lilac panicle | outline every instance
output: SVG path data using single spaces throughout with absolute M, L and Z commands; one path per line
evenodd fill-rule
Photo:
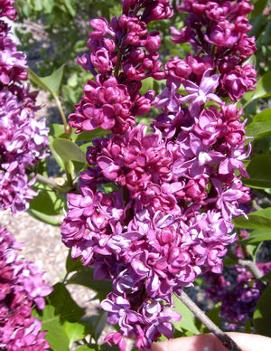
M 19 245 L 15 241 L 11 234 L 4 228 L 0 227 L 0 327 L 0 349 L 7 351 L 16 351 L 20 350 L 27 351 L 41 351 L 48 350 L 49 346 L 45 338 L 45 332 L 41 331 L 41 322 L 32 316 L 32 312 L 33 308 L 43 309 L 45 304 L 44 298 L 53 290 L 48 286 L 43 277 L 43 275 L 34 264 L 23 259 L 19 253 Z
M 27 68 L 25 55 L 17 50 L 16 45 L 10 31 L 9 25 L 4 19 L 7 17 L 13 20 L 16 16 L 16 12 L 14 6 L 14 1 L 2 0 L 0 3 L 0 210 L 4 210 L 9 208 L 14 212 L 27 210 L 28 202 L 36 195 L 31 187 L 35 179 L 28 177 L 31 170 L 38 162 L 46 156 L 47 138 L 48 131 L 45 125 L 45 119 L 36 120 L 35 116 L 36 107 L 35 102 L 36 94 L 29 91 L 29 87 L 24 82 L 27 78 Z
M 179 8 L 180 12 L 187 12 L 186 26 L 179 31 L 175 28 L 172 28 L 172 39 L 176 43 L 190 42 L 200 57 L 208 60 L 211 66 L 215 68 L 220 75 L 219 83 L 220 92 L 220 96 L 229 96 L 231 100 L 235 101 L 239 100 L 248 90 L 253 90 L 256 82 L 256 72 L 253 65 L 244 62 L 256 52 L 255 37 L 249 37 L 248 33 L 252 28 L 248 20 L 247 15 L 253 10 L 253 6 L 249 0 L 239 1 L 235 0 L 221 1 L 183 0 Z M 190 69 L 201 69 L 198 67 L 190 65 Z
M 244 62 L 254 51 L 253 39 L 249 38 L 246 33 L 250 28 L 246 16 L 252 8 L 248 2 L 228 1 L 184 1 L 180 10 L 188 11 L 187 24 L 182 30 L 172 29 L 172 38 L 176 43 L 190 41 L 197 54 L 181 59 L 177 57 L 170 58 L 163 68 L 158 53 L 161 40 L 158 32 L 149 32 L 147 24 L 152 21 L 169 18 L 174 14 L 168 0 L 123 0 L 123 14 L 109 21 L 103 18 L 90 20 L 92 29 L 88 43 L 89 51 L 78 59 L 79 63 L 95 77 L 86 84 L 83 97 L 70 117 L 70 124 L 78 133 L 99 128 L 112 131 L 110 136 L 95 139 L 87 152 L 88 169 L 80 175 L 80 193 L 68 195 L 68 212 L 62 226 L 62 241 L 72 249 L 72 257 L 81 259 L 84 265 L 93 267 L 95 278 L 112 280 L 113 290 L 101 304 L 102 308 L 107 311 L 109 323 L 119 325 L 119 331 L 108 334 L 105 341 L 111 345 L 117 345 L 122 351 L 126 350 L 126 338 L 133 338 L 138 349 L 146 350 L 162 335 L 172 337 L 173 323 L 181 317 L 172 312 L 172 296 L 181 292 L 183 288 L 191 286 L 199 275 L 206 272 L 221 273 L 228 245 L 234 242 L 236 237 L 232 221 L 233 217 L 243 215 L 241 205 L 250 199 L 249 190 L 241 183 L 241 176 L 248 176 L 243 162 L 251 150 L 245 146 L 245 134 L 244 123 L 240 121 L 242 113 L 234 102 L 255 85 L 255 70 Z M 142 80 L 149 78 L 166 80 L 166 87 L 156 97 L 153 90 L 141 95 Z M 136 122 L 136 117 L 149 111 L 153 105 L 160 111 L 150 128 Z M 237 25 L 232 29 L 232 22 L 227 24 L 228 10 Z M 223 29 L 227 34 L 224 40 L 220 33 Z M 242 46 L 245 42 L 250 44 L 245 51 Z

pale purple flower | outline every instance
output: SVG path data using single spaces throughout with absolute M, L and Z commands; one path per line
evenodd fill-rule
M 184 85 L 187 95 L 181 98 L 180 101 L 182 103 L 189 103 L 189 110 L 191 115 L 195 116 L 199 113 L 200 109 L 206 102 L 211 101 L 215 102 L 219 104 L 221 103 L 221 99 L 214 93 L 219 84 L 219 74 L 211 75 L 212 69 L 205 71 L 202 77 L 200 84 L 198 85 L 193 82 L 189 80 L 184 81 Z
M 34 99 L 28 94 L 27 90 L 20 89 L 19 91 L 22 96 L 13 94 L 4 88 L 0 93 L 1 100 L 0 107 L 0 148 L 1 152 L 0 171 L 0 209 L 5 209 L 10 208 L 14 212 L 27 210 L 28 202 L 36 195 L 35 191 L 31 189 L 35 179 L 29 178 L 28 174 L 38 161 L 46 157 L 47 136 L 48 130 L 45 125 L 45 120 L 36 120 L 34 116 Z
M 27 210 L 29 201 L 37 194 L 32 188 L 35 180 L 34 177 L 30 175 L 34 167 L 38 162 L 46 157 L 46 153 L 48 129 L 46 128 L 44 119 L 37 120 L 34 114 L 37 109 L 35 102 L 36 93 L 31 93 L 28 86 L 23 83 L 27 76 L 26 58 L 24 54 L 17 51 L 14 39 L 11 35 L 9 26 L 2 20 L 0 22 L 0 155 L 0 210 L 4 210 L 9 208 L 14 212 Z M 8 17 L 14 20 L 16 12 L 14 6 L 14 1 L 7 1 L 5 0 L 0 2 L 0 17 Z

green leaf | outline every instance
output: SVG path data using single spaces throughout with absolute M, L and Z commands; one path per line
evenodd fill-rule
M 271 272 L 268 272 L 268 273 L 264 275 L 261 279 L 266 282 L 269 283 L 271 282 Z
M 64 329 L 69 339 L 69 343 L 70 349 L 73 345 L 73 343 L 82 339 L 85 337 L 85 326 L 79 323 L 75 323 L 65 322 L 64 325 Z
M 61 283 L 57 283 L 54 287 L 54 288 L 53 292 L 49 295 L 48 300 L 51 305 L 53 305 L 55 309 L 55 313 L 60 316 L 61 321 L 78 322 L 84 314 L 84 309 L 78 306 L 71 296 L 65 285 Z
M 62 160 L 67 161 L 65 162 L 71 161 L 75 161 L 81 163 L 86 163 L 86 158 L 85 154 L 80 148 L 78 145 L 71 141 L 63 138 L 54 138 L 52 142 L 52 147 Z
M 99 280 L 94 280 L 93 277 L 93 273 L 92 269 L 88 269 L 84 268 L 83 269 L 75 273 L 67 282 L 67 284 L 72 284 L 81 285 L 86 287 L 92 289 L 97 292 L 97 297 L 101 300 L 105 298 L 107 294 L 111 291 L 112 287 L 111 282 L 107 281 Z
M 266 6 L 268 1 L 269 0 L 255 0 L 257 1 L 253 1 L 254 5 L 254 9 L 251 15 L 253 17 L 255 17 L 261 14 Z
M 247 170 L 251 178 L 245 179 L 245 184 L 253 188 L 265 189 L 266 188 L 271 188 L 271 154 L 258 154 L 253 157 L 249 164 L 247 168 Z
M 38 317 L 42 322 L 42 330 L 47 331 L 46 335 L 46 339 L 50 346 L 53 351 L 69 351 L 69 339 L 66 333 L 65 329 L 60 320 L 60 318 L 55 312 L 55 306 L 47 305 L 43 311 L 42 315 L 38 315 Z
M 43 3 L 44 11 L 45 13 L 50 14 L 52 12 L 54 5 L 54 0 L 43 0 L 44 4 Z
M 83 268 L 81 261 L 79 259 L 73 260 L 71 256 L 71 251 L 70 249 L 66 260 L 66 272 L 68 273 L 76 271 Z
M 269 336 L 270 338 L 271 334 L 270 322 L 271 320 L 271 311 L 270 307 L 271 295 L 271 286 L 268 286 L 264 291 L 261 297 L 258 301 L 256 309 L 253 316 L 256 333 L 262 335 Z
M 58 165 L 59 165 L 60 169 L 65 170 L 65 163 L 55 150 L 53 145 L 54 139 L 52 136 L 49 136 L 49 146 L 51 153 Z
M 35 0 L 34 3 L 34 7 L 35 11 L 40 12 L 38 11 L 42 11 L 43 7 L 42 4 L 42 0 Z
M 30 205 L 30 209 L 33 210 L 37 211 L 44 214 L 53 216 L 61 214 L 63 209 L 64 204 L 64 200 L 53 190 L 49 187 L 42 184 L 37 183 L 36 182 L 35 187 L 38 191 L 38 195 L 31 201 Z
M 221 308 L 219 304 L 217 304 L 217 305 L 206 313 L 209 318 L 217 325 L 219 326 L 221 323 L 220 312 Z
M 68 11 L 73 18 L 76 14 L 76 12 L 73 6 L 72 5 L 72 4 L 70 0 L 64 0 L 64 3 Z
M 246 132 L 247 136 L 251 136 L 255 139 L 259 139 L 271 135 L 271 108 L 264 110 L 255 116 L 252 121 L 246 128 Z
M 84 323 L 89 333 L 95 340 L 97 342 L 100 336 L 106 325 L 107 319 L 107 313 L 104 311 L 100 311 L 100 314 L 98 315 L 87 316 L 82 318 L 82 323 Z
M 262 76 L 258 82 L 254 93 L 250 99 L 248 103 L 250 103 L 254 100 L 261 98 L 265 98 L 270 96 L 271 94 L 271 86 L 270 82 L 271 78 L 271 72 L 268 72 Z
M 140 93 L 143 95 L 147 93 L 148 91 L 153 89 L 154 81 L 154 79 L 150 77 L 147 78 L 142 81 L 142 86 L 140 90 Z
M 256 259 L 256 255 L 259 247 L 260 246 L 256 244 L 258 243 L 255 243 L 251 244 L 246 244 L 246 251 L 247 253 L 252 259 L 254 262 Z
M 29 208 L 27 212 L 34 218 L 38 220 L 47 224 L 55 226 L 59 226 L 62 224 L 62 220 L 60 220 L 59 216 L 57 216 L 47 215 L 42 212 L 37 211 L 37 210 Z
M 249 238 L 244 241 L 252 244 L 264 241 L 268 241 L 271 240 L 271 228 L 267 229 L 267 228 L 265 229 L 258 229 L 254 230 L 251 232 Z
M 92 347 L 85 345 L 83 345 L 81 346 L 75 350 L 78 351 L 95 351 L 96 350 L 95 347 L 91 348 Z
M 63 124 L 60 124 L 54 123 L 50 125 L 50 135 L 56 138 L 56 137 L 60 138 L 58 137 L 65 138 L 69 138 L 70 135 L 66 134 L 65 133 L 64 129 Z
M 99 138 L 104 137 L 111 134 L 111 132 L 107 130 L 99 129 L 98 127 L 98 129 L 88 132 L 83 132 L 79 134 L 73 134 L 75 135 L 74 140 L 77 141 L 91 141 L 95 138 Z
M 29 76 L 29 78 L 33 84 L 37 85 L 37 86 L 46 91 L 49 91 L 54 97 L 58 97 L 61 84 L 63 77 L 64 69 L 64 65 L 63 65 L 57 69 L 49 76 L 44 77 L 40 77 L 33 71 L 29 68 L 28 70 Z
M 174 327 L 178 330 L 183 330 L 188 331 L 194 334 L 199 334 L 200 332 L 196 325 L 196 321 L 194 316 L 192 312 L 177 298 L 179 297 L 174 296 L 174 299 L 175 311 L 181 315 L 181 320 L 175 323 L 174 322 Z
M 261 43 L 263 44 L 261 45 L 269 45 L 271 41 L 271 23 L 269 22 L 265 28 L 265 29 Z
M 253 212 L 252 212 L 248 215 L 248 219 L 247 219 L 243 216 L 238 217 L 234 219 L 234 223 L 237 228 L 256 229 L 266 230 L 270 230 L 271 226 L 271 207 L 265 209 Z
M 95 325 L 95 332 L 93 336 L 97 342 L 102 333 L 106 325 L 107 319 L 107 312 L 103 311 L 101 311 L 99 316 L 98 317 L 97 321 Z

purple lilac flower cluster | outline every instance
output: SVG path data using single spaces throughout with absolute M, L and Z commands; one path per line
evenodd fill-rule
M 41 332 L 41 322 L 32 316 L 32 309 L 36 307 L 43 310 L 45 304 L 44 297 L 50 293 L 51 289 L 44 281 L 43 275 L 33 263 L 24 260 L 19 254 L 19 246 L 15 241 L 10 233 L 4 228 L 0 226 L 0 321 L 0 349 L 4 351 L 16 351 L 20 350 L 27 351 L 43 351 L 49 349 L 49 345 L 45 339 L 45 332 Z
M 255 84 L 256 73 L 253 65 L 245 62 L 256 50 L 254 37 L 249 37 L 248 33 L 252 28 L 248 20 L 247 15 L 254 9 L 249 0 L 240 1 L 238 0 L 215 1 L 197 0 L 183 0 L 179 9 L 182 12 L 187 12 L 188 14 L 186 25 L 183 29 L 179 30 L 172 28 L 172 35 L 174 43 L 181 43 L 189 41 L 197 53 L 203 54 L 204 62 L 201 61 L 201 68 L 210 66 L 215 68 L 220 73 L 219 82 L 219 96 L 228 96 L 234 101 L 239 100 L 247 90 L 252 90 Z M 189 68 L 184 69 L 186 62 L 192 69 L 190 61 L 192 59 L 188 56 L 188 61 L 177 62 L 177 67 L 181 64 L 181 75 L 186 75 L 183 78 L 187 79 L 190 72 Z M 193 67 L 198 71 L 193 73 L 197 75 L 199 69 L 199 63 L 194 62 Z
M 47 129 L 45 125 L 45 120 L 39 120 L 35 119 L 34 113 L 37 109 L 35 106 L 35 98 L 36 94 L 29 91 L 29 87 L 23 82 L 27 79 L 27 68 L 25 56 L 23 53 L 17 51 L 15 42 L 12 36 L 10 27 L 3 18 L 15 19 L 16 13 L 14 6 L 14 1 L 8 0 L 0 0 L 0 39 L 0 210 L 4 210 L 10 208 L 13 212 L 22 211 L 27 208 L 27 203 L 36 194 L 31 188 L 35 179 L 29 179 L 28 172 L 36 165 L 39 160 L 44 158 L 46 154 L 47 138 Z
M 206 285 L 206 295 L 215 303 L 220 303 L 221 305 L 220 315 L 222 318 L 224 326 L 229 331 L 243 330 L 246 324 L 252 317 L 256 307 L 257 302 L 265 286 L 260 280 L 255 279 L 250 271 L 246 268 L 240 265 L 235 265 L 235 266 L 224 270 L 223 275 L 220 275 L 212 273 L 207 273 L 204 278 Z M 265 274 L 271 271 L 271 262 L 257 264 L 258 268 Z
M 112 130 L 111 136 L 94 140 L 87 153 L 89 168 L 80 175 L 80 193 L 68 193 L 68 212 L 62 227 L 63 242 L 72 249 L 72 257 L 80 257 L 84 265 L 92 265 L 95 279 L 110 279 L 113 283 L 113 290 L 101 304 L 102 308 L 108 312 L 108 322 L 119 325 L 119 331 L 106 336 L 106 342 L 125 350 L 125 338 L 133 338 L 138 349 L 148 349 L 151 343 L 163 335 L 171 337 L 173 328 L 171 324 L 180 317 L 172 311 L 172 295 L 191 285 L 199 274 L 208 271 L 221 273 L 227 246 L 235 240 L 232 218 L 243 214 L 240 205 L 250 200 L 248 188 L 243 186 L 240 177 L 247 174 L 242 161 L 250 152 L 244 145 L 245 137 L 244 124 L 240 120 L 242 113 L 234 104 L 225 102 L 232 93 L 223 82 L 226 76 L 221 68 L 238 58 L 240 64 L 239 71 L 243 81 L 251 80 L 251 84 L 242 85 L 242 92 L 250 90 L 255 82 L 254 69 L 241 65 L 245 57 L 234 46 L 218 47 L 215 42 L 208 42 L 208 51 L 201 38 L 205 36 L 202 30 L 186 36 L 186 40 L 194 40 L 195 56 L 189 55 L 183 60 L 175 57 L 169 60 L 164 70 L 157 53 L 160 43 L 159 33 L 148 31 L 147 25 L 150 21 L 168 19 L 173 13 L 168 0 L 123 0 L 123 14 L 109 23 L 104 18 L 91 20 L 92 31 L 88 42 L 90 51 L 79 59 L 80 64 L 94 74 L 94 79 L 86 84 L 83 97 L 70 118 L 70 123 L 78 132 L 94 130 L 99 128 Z M 246 14 L 253 9 L 245 0 L 247 10 L 243 11 L 239 1 L 204 1 L 202 7 L 213 4 L 221 8 L 225 7 L 224 17 L 229 18 L 225 8 L 230 7 L 233 16 L 241 15 L 247 24 Z M 152 90 L 143 95 L 140 91 L 142 80 L 149 77 L 156 79 L 166 79 L 166 87 L 157 97 Z M 161 110 L 150 130 L 142 124 L 136 125 L 136 116 L 148 112 L 152 105 Z M 188 32 L 195 14 L 184 1 L 185 8 L 190 13 L 184 33 Z M 173 28 L 173 38 L 177 43 L 183 41 L 183 33 Z M 206 11 L 202 10 L 196 21 L 205 21 Z M 244 34 L 244 30 L 237 30 L 239 39 Z M 233 78 L 234 84 L 240 80 Z

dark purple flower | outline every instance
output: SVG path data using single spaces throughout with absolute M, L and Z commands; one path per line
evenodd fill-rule
M 258 299 L 259 299 L 264 288 L 264 284 L 260 281 L 255 279 L 247 268 L 240 265 L 236 265 L 232 267 L 224 270 L 223 275 L 218 275 L 213 273 L 209 273 L 204 276 L 206 292 L 207 297 L 215 303 L 221 303 L 221 309 L 220 314 L 223 319 L 223 323 L 227 330 L 234 331 L 243 331 L 247 322 L 251 319 L 255 310 Z M 270 262 L 265 263 L 258 263 L 257 265 L 259 269 L 266 273 L 270 272 L 271 268 Z

